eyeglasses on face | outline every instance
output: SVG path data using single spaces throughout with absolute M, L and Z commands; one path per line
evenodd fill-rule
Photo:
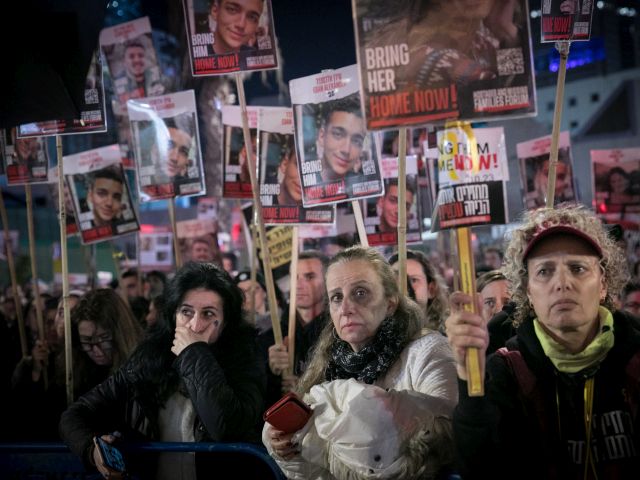
M 85 337 L 80 339 L 80 344 L 83 351 L 89 352 L 96 346 L 103 350 L 111 348 L 113 340 L 112 335 L 107 333 L 102 335 L 90 337 Z

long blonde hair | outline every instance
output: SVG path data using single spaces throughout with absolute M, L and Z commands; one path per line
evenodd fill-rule
M 343 264 L 356 261 L 365 261 L 373 268 L 381 282 L 386 299 L 397 298 L 397 306 L 395 312 L 390 315 L 391 319 L 399 324 L 404 345 L 408 344 L 420 331 L 423 312 L 415 302 L 400 294 L 395 274 L 383 256 L 374 249 L 358 246 L 354 246 L 341 251 L 329 261 L 325 275 L 325 284 L 327 275 L 332 265 Z M 297 387 L 297 393 L 302 394 L 306 393 L 315 385 L 321 383 L 325 380 L 325 370 L 331 358 L 332 345 L 336 341 L 337 333 L 331 320 L 325 326 L 321 333 L 311 356 L 311 360 Z

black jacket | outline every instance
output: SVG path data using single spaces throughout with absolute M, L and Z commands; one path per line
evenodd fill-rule
M 299 319 L 296 326 L 295 343 L 294 374 L 299 377 L 303 374 L 310 359 L 310 355 L 314 346 L 327 322 L 331 321 L 327 313 L 322 312 L 310 322 L 304 326 Z M 265 409 L 269 407 L 284 395 L 281 390 L 281 376 L 272 374 L 268 364 L 268 348 L 275 343 L 273 330 L 269 329 L 258 336 L 258 342 L 260 346 L 261 353 L 267 374 L 267 389 Z M 281 328 L 283 337 L 287 336 L 288 328 L 288 317 L 281 322 Z
M 614 345 L 597 369 L 587 369 L 572 375 L 558 372 L 544 353 L 535 333 L 532 321 L 527 321 L 518 328 L 516 337 L 507 342 L 508 350 L 519 350 L 534 380 L 532 393 L 524 394 L 506 361 L 500 354 L 488 358 L 485 380 L 485 395 L 481 397 L 468 397 L 466 382 L 460 381 L 459 405 L 455 408 L 453 423 L 460 470 L 464 478 L 583 479 L 585 445 L 584 392 L 585 378 L 595 375 L 592 432 L 591 444 L 596 455 L 598 478 L 616 479 L 636 478 L 640 467 L 636 452 L 640 452 L 640 423 L 637 415 L 638 397 L 640 393 L 640 362 L 630 380 L 626 372 L 631 359 L 640 351 L 640 332 L 637 319 L 619 311 L 614 314 Z
M 194 426 L 195 441 L 259 441 L 258 427 L 264 401 L 265 381 L 264 369 L 258 353 L 253 331 L 247 331 L 225 345 L 208 345 L 202 341 L 188 346 L 177 357 L 170 352 L 172 337 L 151 339 L 140 345 L 125 365 L 107 380 L 80 398 L 63 413 L 60 423 L 60 433 L 64 442 L 90 466 L 92 436 L 121 431 L 124 440 L 159 440 L 158 413 L 168 398 L 179 389 L 191 399 L 197 416 Z

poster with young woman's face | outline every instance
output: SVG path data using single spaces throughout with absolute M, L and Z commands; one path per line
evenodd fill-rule
M 352 5 L 359 74 L 366 125 L 369 130 L 384 130 L 413 125 L 433 124 L 451 119 L 473 121 L 532 116 L 536 114 L 536 97 L 527 0 L 510 0 L 502 2 L 495 0 L 410 0 L 404 1 L 352 0 Z
M 121 162 L 118 145 L 112 145 L 64 157 L 65 178 L 70 192 L 82 242 L 86 244 L 102 241 L 139 230 L 139 224 L 133 201 Z
M 625 230 L 640 230 L 640 148 L 630 148 L 627 149 L 591 150 L 591 156 L 594 199 L 597 215 L 606 223 L 617 223 L 622 225 Z

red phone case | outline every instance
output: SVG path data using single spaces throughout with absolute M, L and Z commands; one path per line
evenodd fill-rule
M 269 408 L 263 415 L 263 419 L 277 429 L 286 433 L 292 433 L 298 431 L 305 425 L 312 414 L 311 408 L 306 404 L 294 393 L 290 392 Z

